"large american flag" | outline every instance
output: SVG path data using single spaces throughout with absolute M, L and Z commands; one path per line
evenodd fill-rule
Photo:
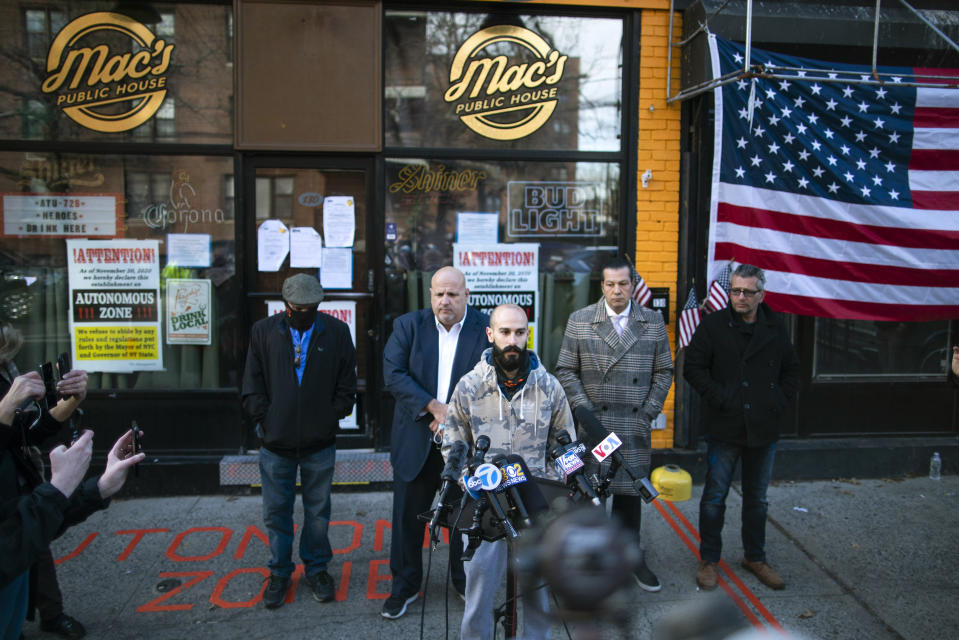
M 879 68 L 882 85 L 829 80 L 872 80 L 870 67 L 829 63 L 752 49 L 750 63 L 765 65 L 765 72 L 788 78 L 744 78 L 715 89 L 716 124 L 709 248 L 709 273 L 717 273 L 722 263 L 732 259 L 764 268 L 767 274 L 766 301 L 777 310 L 806 315 L 850 319 L 917 321 L 959 317 L 959 89 L 905 86 L 915 74 L 959 77 L 958 69 Z M 714 78 L 743 67 L 745 52 L 741 45 L 710 36 Z

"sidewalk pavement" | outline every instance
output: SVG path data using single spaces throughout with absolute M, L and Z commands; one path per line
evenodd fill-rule
M 959 637 L 959 553 L 955 540 L 959 529 L 959 476 L 950 475 L 937 482 L 926 478 L 777 482 L 769 490 L 768 559 L 787 582 L 785 591 L 771 591 L 740 567 L 740 495 L 733 490 L 727 502 L 721 587 L 710 597 L 696 587 L 698 501 L 702 487 L 694 486 L 692 499 L 681 503 L 656 502 L 644 509 L 643 538 L 649 564 L 664 584 L 657 594 L 630 587 L 631 612 L 624 632 L 596 621 L 571 625 L 572 638 L 648 638 L 663 615 L 685 615 L 712 597 L 737 611 L 744 626 L 780 629 L 802 639 L 915 639 Z M 258 494 L 124 499 L 67 532 L 53 546 L 67 613 L 83 622 L 91 639 L 277 638 L 378 639 L 403 640 L 421 638 L 421 601 L 417 601 L 400 620 L 382 619 L 380 609 L 389 592 L 389 526 L 391 499 L 390 492 L 353 492 L 338 486 L 334 492 L 331 538 L 336 553 L 329 569 L 337 586 L 337 601 L 320 605 L 311 598 L 306 584 L 300 584 L 280 609 L 266 611 L 260 602 L 268 557 Z M 430 556 L 424 551 L 424 567 L 431 562 L 422 632 L 423 638 L 458 638 L 463 605 L 451 589 L 445 598 L 446 546 Z M 26 638 L 47 637 L 34 622 L 24 629 Z M 555 625 L 551 638 L 567 638 L 563 626 Z

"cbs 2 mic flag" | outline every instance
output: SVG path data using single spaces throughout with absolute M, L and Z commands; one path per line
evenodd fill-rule
M 824 62 L 752 49 L 751 62 L 782 78 L 743 78 L 715 89 L 714 157 L 709 237 L 709 272 L 731 258 L 763 268 L 767 276 L 765 301 L 779 311 L 830 318 L 916 322 L 959 317 L 959 69 L 879 67 L 882 84 L 849 83 L 872 79 L 871 67 Z M 743 67 L 744 47 L 710 35 L 714 78 Z M 907 86 L 915 76 L 946 76 L 941 79 L 915 78 L 916 86 Z
M 679 348 L 685 348 L 689 344 L 700 322 L 701 317 L 697 299 L 694 287 L 691 286 L 687 300 L 680 314 L 679 325 Z

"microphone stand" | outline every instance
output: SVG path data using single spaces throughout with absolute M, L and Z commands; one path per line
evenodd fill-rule
M 596 487 L 596 491 L 605 504 L 606 499 L 609 495 L 608 488 L 619 469 L 621 465 L 619 459 L 613 457 L 610 462 L 610 466 L 608 467 L 607 471 L 599 481 Z
M 515 542 L 508 535 L 506 540 L 507 548 L 506 600 L 501 611 L 497 611 L 497 615 L 502 617 L 506 640 L 511 640 L 517 637 L 518 623 L 518 577 L 515 568 Z

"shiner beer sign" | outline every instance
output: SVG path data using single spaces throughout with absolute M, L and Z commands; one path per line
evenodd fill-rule
M 532 134 L 548 121 L 558 102 L 558 84 L 562 78 L 568 56 L 554 49 L 544 38 L 525 28 L 508 25 L 499 25 L 482 29 L 468 38 L 455 54 L 450 68 L 449 85 L 443 99 L 453 107 L 454 112 L 467 127 L 482 136 L 498 140 L 516 140 Z
M 173 44 L 155 36 L 146 26 L 126 16 L 110 12 L 97 12 L 84 15 L 67 24 L 56 36 L 48 52 L 46 66 L 47 75 L 41 86 L 43 93 L 56 95 L 56 103 L 68 117 L 84 127 L 98 131 L 112 133 L 130 130 L 149 120 L 163 103 L 167 92 L 166 75 L 174 48 Z

